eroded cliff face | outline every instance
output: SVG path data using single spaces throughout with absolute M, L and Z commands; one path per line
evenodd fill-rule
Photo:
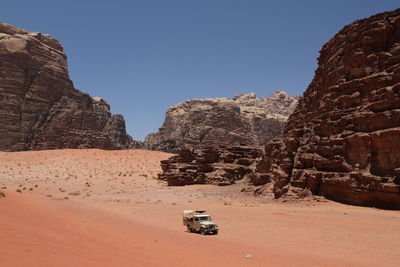
M 275 196 L 280 197 L 293 188 L 309 188 L 313 194 L 325 196 L 330 199 L 352 204 L 400 209 L 400 9 L 380 14 L 353 23 L 345 27 L 327 43 L 323 47 L 318 61 L 319 65 L 314 78 L 290 118 L 285 130 L 284 138 L 275 139 L 266 146 L 266 155 L 258 166 L 259 178 L 266 184 L 273 182 Z
M 253 173 L 257 163 L 263 154 L 263 147 L 237 146 L 230 146 L 216 145 L 196 149 L 184 146 L 180 148 L 177 155 L 173 156 L 167 160 L 161 161 L 161 165 L 163 173 L 159 174 L 158 178 L 167 182 L 169 186 L 177 186 L 197 184 L 213 184 L 222 186 L 233 184 L 242 179 L 247 175 Z
M 286 124 L 288 116 L 292 113 L 298 101 L 298 97 L 294 97 L 288 96 L 284 91 L 278 91 L 265 98 L 257 98 L 254 93 L 238 95 L 232 99 L 222 98 L 198 99 L 189 100 L 173 106 L 167 111 L 165 120 L 162 126 L 157 133 L 148 135 L 144 143 L 145 147 L 149 149 L 171 152 L 176 152 L 181 145 L 188 145 L 198 148 L 215 144 L 236 145 L 242 144 L 251 145 L 263 145 L 272 138 L 282 134 L 285 123 Z
M 92 99 L 89 95 L 76 90 L 68 76 L 67 59 L 59 42 L 48 35 L 26 31 L 5 23 L 0 23 L 0 146 L 0 150 L 7 151 L 34 150 L 64 148 L 89 148 L 120 149 L 130 147 L 131 137 L 126 134 L 124 118 L 120 115 L 111 115 L 109 105 L 100 98 Z

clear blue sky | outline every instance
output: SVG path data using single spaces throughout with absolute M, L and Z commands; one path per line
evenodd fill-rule
M 95 96 L 101 96 L 111 104 L 113 113 L 120 113 L 124 115 L 129 133 L 136 139 L 143 139 L 147 133 L 156 131 L 163 121 L 165 113 L 169 106 L 191 98 L 231 97 L 239 93 L 254 92 L 260 97 L 281 89 L 292 95 L 302 94 L 313 77 L 319 49 L 345 25 L 361 18 L 400 7 L 400 1 L 378 0 L 338 0 L 334 1 L 312 0 L 285 1 L 249 0 L 144 0 L 139 1 L 65 0 L 1 0 L 1 20 L 25 29 L 49 34 L 61 41 L 68 56 L 70 76 L 76 88 Z

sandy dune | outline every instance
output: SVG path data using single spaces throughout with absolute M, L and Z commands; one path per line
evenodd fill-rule
M 158 162 L 171 154 L 139 150 L 121 151 L 92 150 L 62 150 L 31 152 L 0 153 L 0 190 L 7 194 L 7 198 L 0 198 L 0 266 L 278 266 L 400 266 L 400 212 L 350 206 L 327 201 L 317 202 L 282 203 L 240 193 L 241 185 L 227 187 L 205 186 L 168 187 L 153 178 L 160 170 Z M 181 222 L 181 210 L 190 208 L 206 208 L 220 227 L 220 236 L 205 236 L 187 233 Z

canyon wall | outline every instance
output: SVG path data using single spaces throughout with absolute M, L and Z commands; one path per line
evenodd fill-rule
M 87 94 L 75 89 L 68 75 L 67 58 L 59 41 L 46 34 L 26 31 L 5 23 L 0 23 L 0 151 L 38 150 L 45 149 L 74 148 L 87 148 L 120 149 L 129 148 L 133 139 L 125 131 L 125 121 L 121 115 L 111 115 L 110 106 L 101 98 L 92 98 Z
M 309 188 L 314 195 L 321 195 L 333 200 L 352 204 L 394 209 L 400 209 L 400 9 L 356 21 L 345 27 L 328 42 L 322 48 L 314 78 L 290 118 L 284 132 L 284 137 L 275 139 L 267 144 L 265 156 L 258 166 L 259 184 L 273 185 L 275 196 L 280 197 L 293 188 Z

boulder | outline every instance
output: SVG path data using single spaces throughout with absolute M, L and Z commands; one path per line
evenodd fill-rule
M 263 147 L 239 146 L 230 146 L 217 145 L 200 148 L 193 148 L 186 146 L 181 147 L 177 155 L 173 156 L 167 160 L 161 161 L 161 166 L 163 173 L 159 174 L 158 178 L 162 180 L 167 181 L 168 185 L 174 186 L 178 186 L 194 184 L 205 184 L 230 185 L 244 178 L 246 175 L 254 172 L 257 162 L 263 154 Z

